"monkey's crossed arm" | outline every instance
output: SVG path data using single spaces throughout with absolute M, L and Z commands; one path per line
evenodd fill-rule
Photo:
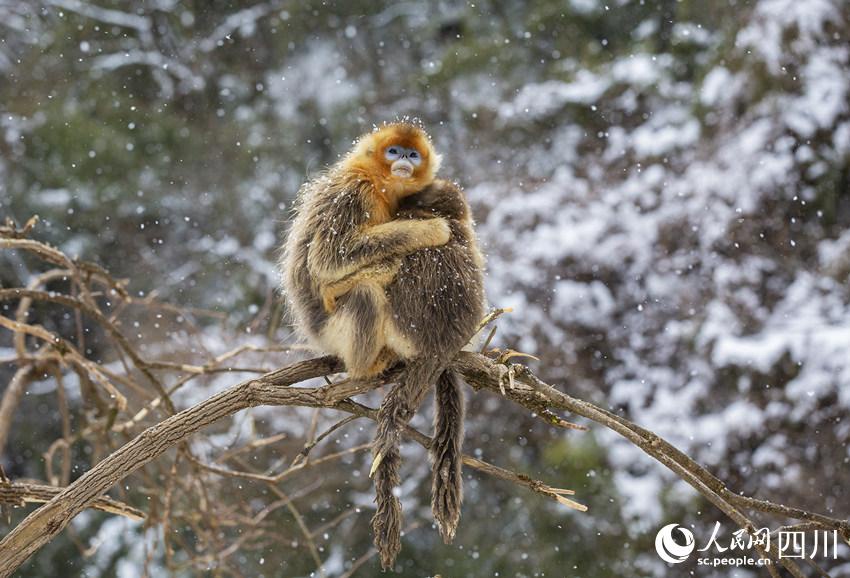
M 450 235 L 450 227 L 445 219 L 438 217 L 419 220 L 397 220 L 371 225 L 366 220 L 370 214 L 363 195 L 355 194 L 347 195 L 336 203 L 326 217 L 330 221 L 329 226 L 322 227 L 314 234 L 308 252 L 308 266 L 321 287 L 337 282 L 352 274 L 365 268 L 405 256 L 423 248 L 440 246 L 448 242 Z
M 395 223 L 411 222 L 411 220 L 426 221 L 437 218 L 444 219 L 450 227 L 467 217 L 467 209 L 459 191 L 450 187 L 429 187 L 424 191 L 409 198 L 409 202 L 397 213 Z M 332 314 L 336 309 L 336 300 L 361 283 L 372 283 L 384 288 L 394 280 L 400 269 L 403 255 L 399 255 L 364 267 L 345 276 L 337 281 L 320 285 L 320 291 L 325 311 Z
M 324 308 L 327 313 L 333 313 L 336 309 L 336 300 L 350 291 L 360 283 L 373 283 L 385 288 L 396 276 L 401 266 L 401 257 L 396 257 L 363 268 L 348 275 L 337 281 L 320 286 L 320 291 Z
M 461 480 L 462 397 L 457 376 L 444 368 L 449 359 L 469 340 L 483 314 L 483 257 L 477 247 L 469 208 L 458 186 L 434 179 L 441 160 L 423 130 L 407 123 L 393 123 L 362 137 L 344 159 L 302 187 L 297 200 L 295 217 L 282 255 L 283 283 L 298 329 L 315 346 L 342 359 L 350 377 L 376 376 L 393 360 L 405 361 L 405 371 L 398 385 L 387 395 L 378 414 L 378 432 L 373 446 L 377 509 L 371 525 L 383 569 L 391 567 L 401 546 L 401 505 L 397 495 L 400 461 L 398 449 L 400 431 L 416 411 L 429 387 L 436 383 L 438 404 L 432 474 L 432 509 L 445 541 L 452 540 L 459 517 L 462 498 Z M 328 313 L 338 296 L 348 292 L 338 312 Z M 405 211 L 427 209 L 428 213 L 404 218 Z

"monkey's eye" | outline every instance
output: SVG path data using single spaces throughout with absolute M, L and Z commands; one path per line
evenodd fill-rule
M 418 166 L 419 165 L 421 161 L 421 157 L 418 151 L 414 150 L 411 150 L 408 155 L 408 157 L 414 165 Z
M 385 158 L 389 160 L 397 160 L 400 156 L 400 151 L 398 147 L 394 146 L 391 146 L 386 149 L 385 154 Z

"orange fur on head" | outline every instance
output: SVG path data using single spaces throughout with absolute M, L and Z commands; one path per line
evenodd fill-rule
M 390 211 L 394 211 L 398 201 L 402 198 L 419 191 L 433 182 L 440 165 L 441 157 L 434 149 L 429 136 L 420 127 L 404 122 L 397 122 L 385 125 L 373 132 L 362 136 L 344 161 L 345 168 L 360 177 L 370 181 Z M 392 174 L 390 161 L 385 158 L 385 149 L 392 145 L 415 149 L 419 152 L 421 159 L 420 165 L 415 167 L 411 177 L 399 177 Z

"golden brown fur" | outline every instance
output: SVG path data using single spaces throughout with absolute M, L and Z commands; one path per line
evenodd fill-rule
M 451 541 L 459 518 L 461 498 L 460 451 L 464 405 L 457 376 L 445 369 L 454 355 L 470 340 L 483 314 L 483 259 L 476 243 L 469 208 L 459 188 L 445 181 L 433 179 L 440 160 L 423 131 L 408 125 L 392 125 L 392 129 L 365 136 L 346 157 L 325 174 L 305 185 L 300 191 L 295 220 L 285 245 L 282 261 L 283 285 L 298 329 L 317 347 L 342 358 L 350 375 L 359 377 L 377 374 L 394 361 L 405 362 L 403 376 L 381 405 L 373 450 L 377 509 L 371 525 L 384 568 L 391 566 L 400 548 L 401 508 L 393 490 L 399 483 L 400 456 L 398 447 L 401 428 L 411 419 L 431 385 L 437 385 L 434 443 L 430 449 L 434 465 L 432 481 L 432 508 L 444 540 Z M 390 143 L 427 152 L 411 176 L 401 180 L 388 170 L 382 153 Z
M 472 226 L 471 214 L 460 189 L 443 181 L 437 181 L 435 185 L 403 199 L 395 215 L 395 219 L 424 219 L 438 217 L 446 219 L 454 232 L 452 239 L 454 243 L 462 242 L 467 243 L 475 238 Z M 400 269 L 402 262 L 402 258 L 393 258 L 368 266 L 349 274 L 337 281 L 323 285 L 321 291 L 326 311 L 331 312 L 336 309 L 336 300 L 361 283 L 374 283 L 386 287 L 394 280 Z M 483 258 L 476 248 L 468 253 L 476 259 L 475 268 L 483 270 Z M 426 258 L 440 259 L 442 251 L 437 251 L 436 254 L 423 253 Z M 416 279 L 411 274 L 409 262 L 405 271 L 407 280 Z
M 391 259 L 356 271 L 337 281 L 323 285 L 320 290 L 325 310 L 329 313 L 336 311 L 336 302 L 339 297 L 347 293 L 362 283 L 373 283 L 380 286 L 385 287 L 394 279 L 399 270 L 401 263 L 399 259 Z
M 451 359 L 473 336 L 484 313 L 483 258 L 477 245 L 470 210 L 461 190 L 451 183 L 437 179 L 422 191 L 403 200 L 399 207 L 398 219 L 446 218 L 451 230 L 451 239 L 444 245 L 420 250 L 400 258 L 398 274 L 386 287 L 389 308 L 402 337 L 412 344 L 417 354 L 405 360 L 406 370 L 400 384 L 387 395 L 379 411 L 378 433 L 372 448 L 380 465 L 375 472 L 378 509 L 372 521 L 375 539 L 384 567 L 390 566 L 400 547 L 401 508 L 392 490 L 399 482 L 400 455 L 398 448 L 401 427 L 412 417 L 431 385 L 436 385 L 435 401 L 434 440 L 430 449 L 432 461 L 432 512 L 445 542 L 451 542 L 459 520 L 462 497 L 461 454 L 464 409 L 459 377 L 446 368 Z
M 328 313 L 321 295 L 322 288 L 366 267 L 428 247 L 438 246 L 447 242 L 450 231 L 445 219 L 393 220 L 398 205 L 403 198 L 421 189 L 432 181 L 440 160 L 423 130 L 411 125 L 395 123 L 362 137 L 346 156 L 326 172 L 303 186 L 298 198 L 295 218 L 285 244 L 281 264 L 284 288 L 296 326 L 304 337 L 317 348 L 342 358 L 349 373 L 356 378 L 379 374 L 391 359 L 390 351 L 401 359 L 413 354 L 412 346 L 401 338 L 388 345 L 386 335 L 395 335 L 388 317 L 384 283 L 361 282 L 348 294 L 345 307 Z M 381 149 L 386 143 L 421 148 L 422 161 L 409 178 L 394 177 Z
M 406 196 L 421 190 L 433 181 L 439 168 L 441 159 L 434 150 L 429 138 L 421 128 L 407 123 L 391 123 L 361 138 L 343 161 L 343 170 L 356 178 L 369 182 L 373 185 L 376 202 L 374 206 L 381 210 L 373 215 L 375 222 L 386 222 L 392 219 L 399 201 Z M 414 168 L 413 176 L 405 179 L 399 179 L 390 173 L 390 164 L 384 159 L 384 151 L 390 144 L 418 150 L 422 157 L 422 164 Z

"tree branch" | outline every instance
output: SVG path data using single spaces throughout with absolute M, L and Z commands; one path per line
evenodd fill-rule
M 0 400 L 0 456 L 4 451 L 12 422 L 12 418 L 22 397 L 31 377 L 32 369 L 32 365 L 28 364 L 20 367 L 14 375 L 3 393 L 2 400 Z
M 0 504 L 20 507 L 27 503 L 46 503 L 62 492 L 66 488 L 39 484 L 16 481 L 15 482 L 0 480 Z M 110 513 L 124 516 L 130 519 L 139 521 L 144 520 L 145 516 L 144 512 L 107 496 L 101 496 L 92 501 L 88 507 Z
M 373 418 L 374 411 L 348 399 L 353 396 L 370 391 L 384 384 L 387 380 L 344 381 L 320 387 L 290 387 L 305 380 L 337 373 L 342 369 L 339 361 L 331 357 L 321 357 L 293 364 L 258 378 L 242 382 L 149 428 L 102 461 L 40 508 L 32 513 L 0 542 L 0 577 L 9 575 L 22 563 L 63 529 L 73 517 L 92 503 L 117 482 L 199 430 L 237 411 L 260 405 L 284 405 L 336 409 Z M 850 525 L 845 521 L 731 494 L 719 480 L 662 438 L 616 415 L 587 402 L 569 396 L 542 382 L 523 366 L 514 366 L 516 374 L 515 386 L 507 391 L 507 398 L 525 407 L 536 408 L 541 404 L 581 415 L 619 433 L 691 485 L 741 527 L 754 532 L 754 524 L 739 510 L 744 507 L 788 517 L 817 521 L 825 527 L 838 530 L 846 541 L 850 536 Z M 481 354 L 461 352 L 452 365 L 473 387 L 499 394 L 505 367 Z M 516 474 L 465 456 L 465 464 L 500 478 L 519 483 L 562 503 L 564 491 L 523 479 Z M 796 565 L 786 559 L 779 560 L 775 553 L 764 552 L 784 565 L 795 576 L 803 576 Z M 430 438 L 408 427 L 406 434 L 426 447 Z
M 83 402 L 94 415 L 92 420 L 87 414 L 79 432 L 72 438 L 65 423 L 62 436 L 47 452 L 49 460 L 59 446 L 66 448 L 75 440 L 85 439 L 94 443 L 94 456 L 107 456 L 65 488 L 0 481 L 0 504 L 50 500 L 34 511 L 0 541 L 0 578 L 11 575 L 24 561 L 53 538 L 81 511 L 92 506 L 123 515 L 143 514 L 103 495 L 116 483 L 184 441 L 198 431 L 244 409 L 261 405 L 310 407 L 336 410 L 374 420 L 377 411 L 351 399 L 393 381 L 399 369 L 373 380 L 329 382 L 328 376 L 342 371 L 341 362 L 329 356 L 298 362 L 237 384 L 142 431 L 115 451 L 115 435 L 128 439 L 161 404 L 170 412 L 170 396 L 193 378 L 229 370 L 221 364 L 245 351 L 266 351 L 270 349 L 245 345 L 196 365 L 143 358 L 135 346 L 117 329 L 119 312 L 128 304 L 152 305 L 131 299 L 122 285 L 100 267 L 70 258 L 48 245 L 24 238 L 30 227 L 19 230 L 11 225 L 0 228 L 0 248 L 26 251 L 57 267 L 32 279 L 27 289 L 0 289 L 0 300 L 20 300 L 15 320 L 0 315 L 0 325 L 14 333 L 17 369 L 0 401 L 0 451 L 5 446 L 12 418 L 29 380 L 46 372 L 55 374 L 60 389 L 59 367 L 66 365 L 78 375 Z M 315 414 L 303 450 L 283 473 L 271 475 L 253 471 L 242 463 L 239 471 L 199 461 L 184 445 L 167 472 L 161 462 L 142 472 L 149 488 L 167 479 L 162 527 L 169 528 L 174 493 L 180 491 L 198 507 L 184 507 L 180 522 L 194 531 L 200 550 L 185 543 L 179 533 L 165 533 L 167 567 L 174 570 L 170 540 L 180 544 L 190 556 L 189 564 L 214 558 L 225 567 L 229 555 L 256 538 L 274 539 L 271 534 L 263 534 L 259 524 L 278 507 L 286 507 L 297 520 L 301 515 L 276 484 L 294 472 L 364 449 L 360 446 L 309 460 L 310 449 L 353 419 L 347 417 L 317 436 L 318 419 Z M 451 365 L 475 390 L 485 390 L 520 405 L 551 426 L 577 428 L 555 413 L 568 411 L 615 431 L 685 481 L 740 527 L 753 534 L 756 527 L 746 512 L 766 513 L 781 521 L 798 520 L 808 527 L 835 530 L 850 544 L 850 524 L 845 520 L 737 494 L 698 463 L 658 435 L 614 413 L 568 395 L 541 381 L 525 366 L 507 363 L 517 352 L 495 352 L 495 359 L 480 353 L 460 352 Z M 133 362 L 124 366 L 126 377 L 85 356 L 80 331 L 76 343 L 33 322 L 27 315 L 32 301 L 43 301 L 84 313 L 102 327 L 110 342 Z M 204 485 L 203 473 L 247 478 L 264 483 L 283 500 L 247 517 L 234 511 L 232 506 L 215 504 Z M 568 507 L 581 510 L 585 507 L 565 497 L 573 493 L 465 455 L 463 465 L 528 489 Z M 222 527 L 233 527 L 241 519 L 255 520 L 257 528 L 224 547 Z M 37 289 L 58 276 L 70 278 L 75 296 L 62 296 Z M 130 417 L 116 426 L 115 417 L 124 410 L 127 399 L 111 381 L 140 393 Z M 776 561 L 795 577 L 804 576 L 794 561 L 779 557 L 775 545 L 771 551 L 758 550 L 759 556 Z M 112 305 L 99 304 L 90 288 L 93 281 L 103 286 L 115 298 Z M 241 463 L 236 454 L 272 443 L 278 438 L 254 441 L 221 457 Z M 427 448 L 432 439 L 408 426 L 403 434 Z M 152 371 L 172 372 L 177 378 L 166 391 Z M 151 400 L 151 390 L 135 382 L 129 370 L 142 374 L 158 395 Z M 291 387 L 302 382 L 324 376 L 329 383 L 320 387 Z M 178 459 L 184 455 L 193 475 L 185 478 L 178 473 Z M 302 518 L 298 525 L 309 547 L 311 533 Z M 95 382 L 115 400 L 108 404 L 99 397 Z M 63 391 L 57 391 L 58 405 L 67 404 Z M 154 500 L 147 518 L 157 521 Z M 772 576 L 779 576 L 773 565 L 765 567 Z M 321 565 L 314 547 L 309 554 Z M 60 409 L 64 420 L 69 421 L 68 411 Z M 37 349 L 28 349 L 28 342 L 39 344 Z M 63 461 L 63 479 L 69 462 Z M 218 505 L 217 517 L 209 514 Z

